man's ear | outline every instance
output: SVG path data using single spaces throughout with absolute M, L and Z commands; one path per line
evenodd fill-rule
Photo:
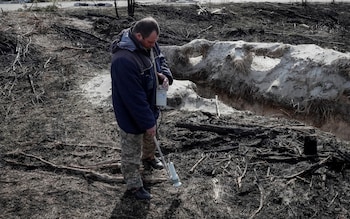
M 141 34 L 142 33 L 136 33 L 135 36 L 139 42 L 140 41 L 143 39 L 143 38 Z

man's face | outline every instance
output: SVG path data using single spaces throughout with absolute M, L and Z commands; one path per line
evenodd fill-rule
M 137 34 L 137 38 L 140 42 L 144 48 L 149 49 L 150 49 L 155 46 L 156 41 L 157 43 L 158 37 L 157 33 L 158 32 L 154 31 L 146 38 L 143 38 L 141 34 Z

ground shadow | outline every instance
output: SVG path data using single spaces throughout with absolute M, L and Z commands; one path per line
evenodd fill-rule
M 110 219 L 131 218 L 138 218 L 142 219 L 143 218 L 147 218 L 150 206 L 150 201 L 146 200 L 136 200 L 134 196 L 133 197 L 131 193 L 125 192 L 123 196 L 121 197 L 119 201 L 117 201 L 115 207 L 112 212 Z

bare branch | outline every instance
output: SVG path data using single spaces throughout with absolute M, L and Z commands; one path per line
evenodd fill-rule
M 199 164 L 200 163 L 208 157 L 205 155 L 201 157 L 202 158 L 198 160 L 193 166 L 190 170 L 189 172 L 192 173 L 194 172 L 194 170 Z

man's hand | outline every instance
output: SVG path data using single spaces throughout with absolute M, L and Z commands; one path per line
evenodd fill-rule
M 163 81 L 162 85 L 163 89 L 168 90 L 169 86 L 169 81 L 167 77 L 163 74 L 162 73 L 158 73 L 158 77 L 162 80 L 163 80 Z
M 155 125 L 151 128 L 146 130 L 147 134 L 151 135 L 152 137 L 156 135 L 156 125 Z

